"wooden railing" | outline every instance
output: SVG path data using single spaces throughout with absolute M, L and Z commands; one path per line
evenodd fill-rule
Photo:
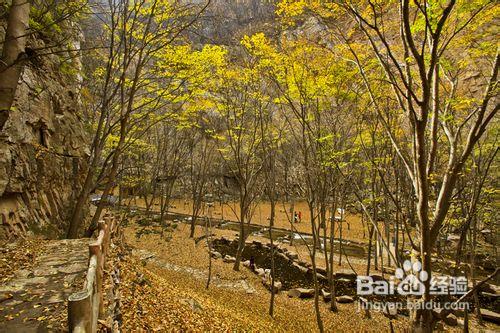
M 71 294 L 68 299 L 68 324 L 69 332 L 78 332 L 92 333 L 97 331 L 97 327 L 98 319 L 103 316 L 103 275 L 110 244 L 111 234 L 115 225 L 114 220 L 111 216 L 105 216 L 103 221 L 98 222 L 99 231 L 97 239 L 89 244 L 89 263 L 85 283 L 82 291 Z

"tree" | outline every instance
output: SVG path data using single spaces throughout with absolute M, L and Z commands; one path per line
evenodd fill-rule
M 21 73 L 26 53 L 25 49 L 29 26 L 30 1 L 26 0 L 13 0 L 9 12 L 7 23 L 7 28 L 2 50 L 0 65 L 0 131 L 2 130 L 8 118 L 11 107 L 13 103 L 18 83 Z
M 184 80 L 176 75 L 183 69 L 166 65 L 169 61 L 178 59 L 191 50 L 175 43 L 181 39 L 181 33 L 195 22 L 205 7 L 197 10 L 191 6 L 178 4 L 174 6 L 163 0 L 149 0 L 133 1 L 123 0 L 108 2 L 110 14 L 104 30 L 108 32 L 105 42 L 107 54 L 103 55 L 105 65 L 96 69 L 96 78 L 100 76 L 100 94 L 95 106 L 96 122 L 91 125 L 95 128 L 86 177 L 73 211 L 67 236 L 71 238 L 77 237 L 82 220 L 83 208 L 91 191 L 105 179 L 106 181 L 101 197 L 106 199 L 112 192 L 119 167 L 121 153 L 156 123 L 170 116 L 170 112 L 165 115 L 154 113 L 181 102 L 185 96 L 183 89 Z M 87 232 L 88 235 L 95 229 L 106 200 L 101 200 Z M 107 157 L 102 155 L 107 144 Z M 160 77 L 156 74 L 160 71 L 164 75 Z M 149 120 L 146 126 L 142 126 L 145 120 Z
M 219 73 L 220 87 L 215 93 L 214 100 L 218 116 L 214 120 L 220 123 L 214 128 L 221 128 L 214 135 L 218 143 L 218 150 L 230 177 L 235 180 L 239 202 L 239 211 L 235 212 L 240 225 L 238 246 L 234 269 L 238 271 L 247 236 L 246 225 L 250 223 L 252 206 L 259 195 L 260 176 L 263 166 L 262 158 L 258 153 L 260 146 L 259 125 L 259 114 L 270 105 L 270 100 L 261 91 L 260 75 L 256 68 L 249 66 L 241 67 L 236 65 L 233 67 L 229 66 Z
M 398 140 L 387 121 L 389 110 L 382 108 L 373 92 L 374 86 L 380 84 L 367 76 L 367 62 L 351 47 L 352 57 L 358 63 L 360 74 L 364 79 L 367 93 L 371 96 L 374 110 L 380 119 L 393 146 L 404 165 L 417 196 L 416 213 L 420 231 L 419 248 L 424 270 L 431 274 L 431 254 L 442 226 L 446 219 L 459 175 L 475 146 L 497 113 L 499 107 L 497 94 L 499 58 L 497 47 L 488 42 L 492 34 L 494 24 L 490 24 L 495 6 L 488 1 L 457 1 L 413 2 L 403 0 L 398 4 L 391 1 L 383 2 L 365 1 L 336 1 L 334 6 L 327 8 L 315 1 L 309 6 L 333 27 L 332 16 L 347 25 L 350 25 L 338 15 L 348 14 L 352 19 L 352 30 L 361 33 L 384 74 L 388 87 L 399 110 L 398 115 L 399 128 L 405 132 L 407 141 Z M 491 74 L 480 74 L 476 82 L 483 87 L 482 91 L 468 91 L 459 87 L 471 85 L 465 73 L 476 71 L 482 73 L 489 65 Z M 414 323 L 425 331 L 432 331 L 431 313 L 425 310 L 418 313 Z M 430 276 L 425 285 L 424 302 L 430 302 Z M 343 34 L 342 38 L 348 46 L 357 38 L 350 34 Z M 466 61 L 458 61 L 458 68 L 451 65 L 459 55 L 463 59 L 464 53 L 470 55 Z M 446 159 L 446 165 L 437 165 L 437 153 L 442 154 L 439 159 Z M 475 38 L 490 46 L 480 43 L 470 44 L 464 41 Z M 454 74 L 451 85 L 441 78 Z M 437 179 L 435 192 L 431 185 L 431 178 Z M 439 133 L 443 133 L 447 140 L 439 140 Z M 306 3 L 298 11 L 303 13 Z
M 213 164 L 215 155 L 215 146 L 213 140 L 205 133 L 197 134 L 195 131 L 193 140 L 191 143 L 189 162 L 189 169 L 192 206 L 190 234 L 190 238 L 194 238 L 195 225 L 197 218 L 201 210 L 203 201 L 207 187 L 209 178 L 209 172 Z

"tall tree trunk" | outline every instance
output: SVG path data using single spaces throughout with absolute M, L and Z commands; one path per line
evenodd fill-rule
M 113 164 L 110 173 L 108 177 L 108 181 L 103 192 L 101 196 L 101 200 L 100 200 L 91 222 L 85 233 L 85 237 L 91 237 L 93 233 L 97 227 L 99 220 L 106 204 L 107 204 L 112 193 L 112 189 L 114 188 L 114 184 L 116 177 L 118 169 L 119 163 L 118 164 L 120 154 L 119 153 L 121 148 L 117 148 L 113 160 Z
M 209 259 L 208 270 L 208 274 L 207 278 L 206 289 L 208 289 L 211 281 L 212 267 L 212 245 L 211 236 L 212 232 L 211 217 L 211 208 L 209 205 L 208 210 L 208 218 L 206 224 L 206 230 L 207 246 Z
M 239 266 L 241 261 L 241 257 L 244 249 L 246 236 L 245 233 L 245 220 L 247 212 L 245 208 L 243 202 L 240 206 L 240 215 L 241 213 L 240 222 L 240 227 L 238 243 L 238 247 L 235 258 L 235 262 L 233 266 L 233 270 L 238 271 L 239 271 Z
M 270 251 L 271 257 L 271 295 L 269 307 L 269 314 L 272 318 L 274 314 L 275 285 L 275 262 L 274 257 L 275 251 L 273 239 L 273 233 L 272 235 L 273 230 L 275 215 L 275 205 L 276 205 L 274 197 L 274 193 L 270 194 L 271 212 L 270 220 L 269 225 Z M 272 186 L 272 192 L 274 189 Z
M 369 242 L 368 247 L 367 262 L 367 266 L 366 275 L 369 276 L 370 274 L 371 259 L 372 247 L 372 242 L 374 233 L 374 229 L 375 229 L 373 225 L 371 225 L 369 231 Z M 376 254 L 375 255 L 376 257 Z
M 477 217 L 475 214 L 473 217 L 473 223 L 471 233 L 472 233 L 471 238 L 470 269 L 470 275 L 472 282 L 473 289 L 476 287 L 476 252 L 475 250 L 477 246 Z M 480 325 L 484 325 L 483 324 L 482 316 L 480 310 L 480 305 L 477 288 L 473 294 L 475 309 L 475 313 L 477 318 Z
M 121 157 L 121 153 L 126 139 L 126 129 L 128 121 L 128 117 L 126 116 L 120 121 L 120 137 L 113 155 L 111 167 L 106 185 L 101 197 L 99 204 L 90 224 L 85 233 L 85 237 L 91 237 L 92 234 L 97 227 L 101 214 L 107 201 L 108 201 L 114 187 L 115 180 L 118 173 L 119 162 Z
M 314 290 L 315 288 L 314 303 L 315 311 L 318 328 L 321 333 L 325 332 L 324 331 L 323 323 L 321 317 L 319 305 L 319 287 L 317 275 L 316 256 L 316 251 L 320 237 L 315 227 L 315 223 L 314 210 L 313 206 L 311 204 L 309 205 L 312 233 L 313 231 L 313 243 L 311 256 Z
M 69 226 L 67 234 L 67 238 L 72 239 L 78 238 L 78 230 L 83 219 L 83 212 L 84 208 L 89 196 L 92 186 L 94 174 L 94 170 L 93 166 L 89 166 L 85 180 L 77 198 L 76 203 L 73 209 L 72 214 L 70 218 Z
M 331 298 L 330 309 L 333 313 L 338 311 L 336 301 L 335 277 L 334 272 L 334 249 L 335 223 L 336 201 L 336 197 L 334 194 L 331 217 L 330 226 L 330 251 L 329 264 L 328 275 L 330 286 L 330 294 Z M 325 255 L 326 257 L 326 252 Z
M 12 0 L 7 23 L 7 27 L 0 65 L 0 132 L 9 118 L 10 109 L 13 104 L 25 57 L 25 49 L 27 37 L 27 32 L 29 28 L 30 1 L 26 0 Z
M 417 204 L 417 216 L 420 223 L 420 253 L 422 264 L 422 270 L 427 272 L 428 276 L 427 280 L 423 281 L 424 287 L 424 293 L 422 299 L 424 303 L 430 303 L 430 282 L 432 270 L 431 265 L 431 258 L 432 244 L 430 231 L 429 210 L 428 204 L 429 202 L 429 192 L 425 158 L 426 154 L 425 149 L 425 121 L 415 120 L 415 155 L 417 175 L 416 184 L 418 189 L 417 194 L 418 199 Z M 417 319 L 415 324 L 424 332 L 432 332 L 432 319 L 430 310 L 424 308 Z M 424 110 L 422 113 L 427 114 Z

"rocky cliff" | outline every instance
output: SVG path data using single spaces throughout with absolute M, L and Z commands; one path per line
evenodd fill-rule
M 275 0 L 212 0 L 210 4 L 202 16 L 198 25 L 191 37 L 193 41 L 201 43 L 208 43 L 228 45 L 238 45 L 242 37 L 246 34 L 250 35 L 256 32 L 264 31 L 273 36 L 276 26 L 273 22 L 275 15 Z M 186 0 L 189 2 L 197 4 L 203 4 L 207 1 L 197 0 Z
M 85 157 L 88 153 L 88 138 L 79 115 L 81 111 L 79 84 L 79 76 L 80 68 L 78 55 L 73 52 L 69 53 L 63 50 L 77 46 L 80 38 L 77 34 L 72 42 L 66 42 L 64 48 L 58 46 L 54 47 L 50 37 L 36 34 L 29 37 L 26 52 L 28 58 L 17 90 L 15 103 L 4 129 L 0 134 L 0 241 L 30 232 L 41 233 L 55 238 L 65 231 L 69 212 L 73 199 L 82 179 L 81 173 L 85 165 Z M 4 40 L 6 22 L 4 16 L 0 21 L 0 40 Z

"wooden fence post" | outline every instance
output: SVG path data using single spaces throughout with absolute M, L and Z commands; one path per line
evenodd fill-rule
M 94 310 L 96 291 L 96 280 L 97 260 L 97 256 L 93 255 L 89 261 L 89 268 L 86 279 L 84 290 L 70 295 L 68 299 L 68 321 L 69 331 L 78 333 L 83 332 L 96 332 L 97 326 L 97 318 Z
M 104 258 L 101 246 L 98 242 L 93 244 L 89 245 L 90 253 L 91 256 L 95 255 L 97 257 L 96 278 L 96 286 L 97 300 L 98 304 L 93 304 L 93 307 L 98 306 L 98 315 L 101 319 L 104 313 L 103 304 L 102 282 L 103 280 L 103 260 Z
M 82 291 L 73 294 L 69 296 L 68 301 L 68 319 L 69 331 L 77 333 L 82 332 L 91 332 L 92 326 L 92 320 L 91 299 L 86 291 Z
M 90 257 L 84 290 L 70 295 L 68 299 L 68 326 L 70 332 L 97 332 L 97 328 L 98 318 L 103 318 L 104 314 L 103 293 L 104 270 L 109 249 L 110 244 L 111 234 L 113 227 L 114 218 L 109 215 L 105 217 L 105 221 L 99 221 L 98 225 L 99 231 L 97 240 L 89 244 L 89 253 Z

